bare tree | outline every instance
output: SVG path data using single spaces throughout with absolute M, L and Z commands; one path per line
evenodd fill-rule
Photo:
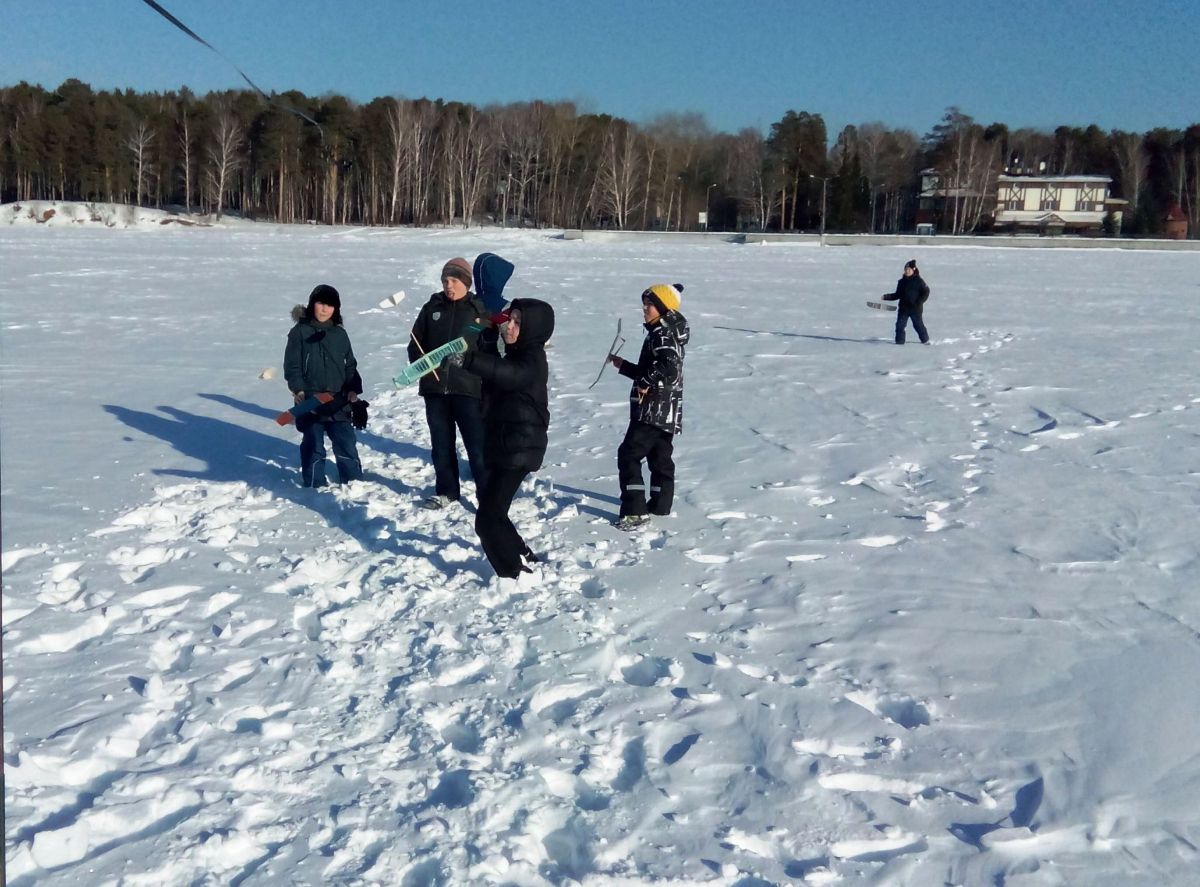
M 1141 192 L 1148 170 L 1148 158 L 1143 137 L 1137 133 L 1114 131 L 1111 137 L 1113 148 L 1120 173 L 1123 196 L 1128 200 L 1130 210 L 1136 212 Z
M 975 229 L 994 196 L 991 192 L 999 160 L 999 143 L 985 138 L 983 129 L 970 117 L 952 106 L 928 138 L 938 159 L 937 168 L 943 191 L 951 206 L 951 233 L 959 234 Z
M 877 228 L 877 210 L 884 179 L 884 153 L 889 132 L 884 124 L 877 122 L 870 122 L 858 126 L 858 146 L 862 175 L 867 180 L 870 203 L 870 213 L 869 232 L 874 233 Z
M 638 206 L 635 196 L 641 179 L 642 158 L 638 143 L 638 134 L 632 125 L 622 120 L 612 119 L 605 135 L 602 161 L 597 178 L 600 206 L 611 217 L 618 228 L 625 229 Z
M 391 182 L 388 215 L 389 224 L 397 223 L 402 196 L 402 182 L 415 161 L 416 147 L 420 140 L 420 129 L 422 122 L 412 103 L 405 100 L 394 100 L 389 108 L 388 119 L 388 130 L 391 151 L 390 164 Z
M 583 136 L 584 124 L 572 103 L 559 103 L 551 107 L 547 124 L 547 143 L 546 152 L 547 182 L 544 194 L 545 216 L 551 224 L 569 226 L 573 220 L 570 208 L 572 188 L 572 163 Z
M 911 190 L 920 143 L 916 135 L 909 130 L 901 129 L 890 132 L 885 141 L 883 156 L 882 185 L 884 198 L 883 229 L 894 234 L 900 231 L 904 208 L 905 193 Z
M 154 140 L 154 133 L 147 121 L 141 120 L 137 125 L 126 141 L 126 146 L 133 157 L 135 174 L 135 204 L 141 207 L 143 198 L 149 150 Z
M 472 223 L 487 174 L 485 158 L 493 142 L 493 129 L 487 116 L 470 105 L 465 105 L 448 122 L 446 144 L 451 177 L 449 185 L 450 212 L 447 220 L 453 220 L 455 203 L 461 203 L 464 228 Z
M 212 139 L 208 147 L 208 165 L 206 171 L 206 181 L 210 203 L 215 207 L 215 215 L 219 219 L 223 211 L 226 191 L 235 171 L 240 167 L 242 160 L 240 149 L 243 136 L 241 128 L 233 113 L 227 109 L 222 109 L 217 113 L 212 133 Z
M 731 177 L 734 191 L 740 207 L 751 217 L 757 230 L 764 230 L 777 205 L 775 199 L 776 189 L 774 184 L 767 181 L 766 174 L 768 154 L 766 141 L 758 130 L 746 127 L 737 135 L 733 148 L 731 163 Z
M 519 218 L 523 218 L 527 211 L 534 215 L 533 208 L 527 206 L 530 192 L 536 189 L 542 166 L 542 155 L 546 142 L 545 125 L 548 114 L 546 106 L 541 101 L 506 106 L 496 111 L 493 118 L 496 125 L 496 138 L 500 153 L 499 171 L 503 182 L 501 214 L 502 222 L 508 219 L 510 200 Z M 533 202 L 536 207 L 536 193 Z

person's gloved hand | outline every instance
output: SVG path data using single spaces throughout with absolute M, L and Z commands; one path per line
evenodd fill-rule
M 368 415 L 367 408 L 370 402 L 356 398 L 351 404 L 351 422 L 354 428 L 361 430 L 365 429 L 368 421 Z
M 306 393 L 303 391 L 295 391 L 294 394 L 294 403 L 298 405 L 303 402 L 306 398 Z
M 444 358 L 442 366 L 447 367 L 453 367 L 460 368 L 463 366 L 465 354 L 460 353 L 453 353 Z

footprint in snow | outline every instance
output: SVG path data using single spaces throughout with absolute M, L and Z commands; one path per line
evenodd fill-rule
M 922 726 L 931 724 L 931 712 L 926 704 L 903 695 L 886 695 L 867 690 L 858 690 L 846 693 L 845 698 L 849 701 L 884 719 L 910 730 Z
M 575 715 L 582 702 L 600 696 L 603 691 L 598 688 L 583 684 L 562 684 L 538 689 L 530 700 L 529 707 L 538 717 L 551 721 L 557 726 Z
M 615 661 L 609 676 L 610 680 L 621 681 L 634 686 L 645 687 L 665 686 L 676 683 L 682 677 L 683 671 L 678 662 L 670 658 L 651 657 L 638 654 L 622 656 Z

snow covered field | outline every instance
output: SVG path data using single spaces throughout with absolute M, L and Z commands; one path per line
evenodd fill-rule
M 6 873 L 10 885 L 320 884 L 487 885 L 1155 885 L 1200 883 L 1200 359 L 1200 254 L 1090 250 L 918 249 L 564 242 L 536 232 L 399 231 L 238 225 L 211 228 L 0 227 Z M 547 464 L 515 506 L 520 529 L 549 560 L 540 588 L 508 599 L 496 593 L 473 533 L 471 506 L 432 517 L 416 506 L 433 485 L 423 413 L 414 390 L 392 390 L 412 320 L 448 257 L 496 250 L 519 266 L 507 294 L 547 298 L 559 312 L 551 364 L 552 428 Z M 627 382 L 610 370 L 589 390 L 620 316 L 634 356 L 640 340 L 638 295 L 648 283 L 682 281 L 691 330 L 675 516 L 633 535 L 615 531 L 616 450 L 627 420 Z M 329 493 L 297 488 L 297 434 L 270 421 L 290 400 L 278 372 L 291 309 L 319 281 L 338 286 L 373 414 L 359 441 L 368 480 Z M 933 291 L 926 315 L 934 347 L 890 345 L 893 318 L 862 303 L 889 290 L 914 252 Z

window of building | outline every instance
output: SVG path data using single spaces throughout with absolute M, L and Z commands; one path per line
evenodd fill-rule
M 1043 211 L 1058 211 L 1061 206 L 1061 186 L 1051 185 L 1047 185 L 1040 202 L 1040 209 Z
M 1077 201 L 1076 209 L 1080 211 L 1091 212 L 1101 211 L 1103 208 L 1103 201 L 1100 196 L 1098 187 L 1092 186 L 1085 186 L 1081 188 Z

